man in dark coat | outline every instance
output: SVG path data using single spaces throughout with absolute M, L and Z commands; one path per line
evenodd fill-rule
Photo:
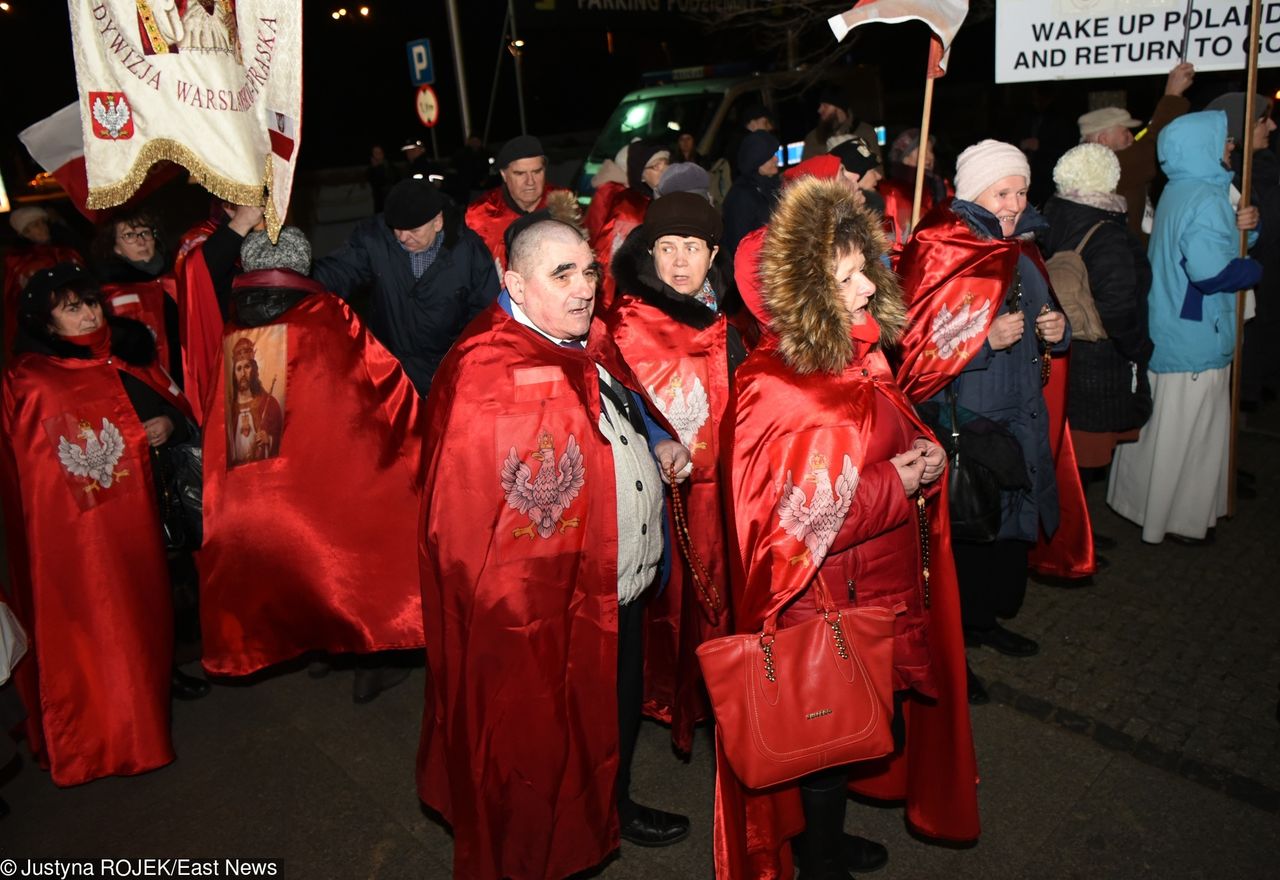
M 497 298 L 500 289 L 494 262 L 484 244 L 434 186 L 424 180 L 408 179 L 398 182 L 388 194 L 384 212 L 358 224 L 343 248 L 315 263 L 311 276 L 337 295 L 347 298 L 361 285 L 372 284 L 372 304 L 367 323 L 376 337 L 401 363 L 420 395 L 425 397 L 438 364 L 467 323 Z

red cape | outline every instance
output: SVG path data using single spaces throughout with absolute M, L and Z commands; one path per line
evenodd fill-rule
M 798 484 L 819 452 L 834 472 L 845 455 L 861 470 L 866 432 L 875 409 L 873 394 L 882 392 L 921 433 L 928 433 L 895 385 L 883 356 L 877 350 L 839 376 L 798 376 L 781 362 L 771 335 L 755 350 L 735 376 L 738 388 L 736 424 L 729 431 L 734 522 L 742 565 L 733 583 L 734 627 L 739 632 L 758 632 L 766 616 L 806 588 L 817 571 L 810 562 L 791 564 L 806 548 L 783 528 L 776 510 L 787 470 Z M 962 841 L 975 839 L 979 832 L 976 795 L 976 765 L 969 722 L 958 593 L 951 554 L 945 490 L 929 501 L 930 563 L 929 657 L 939 697 L 932 701 L 912 695 L 902 705 L 907 740 L 903 749 L 881 760 L 856 765 L 850 787 L 875 798 L 906 801 L 906 817 L 912 828 L 930 837 Z M 789 786 L 766 793 L 743 790 L 718 748 L 714 853 L 718 878 L 790 878 L 789 849 L 784 842 L 803 828 L 797 787 Z
M 157 364 L 167 371 L 170 361 L 170 353 L 176 341 L 169 339 L 164 313 L 165 297 L 176 299 L 176 284 L 172 276 L 166 275 L 151 281 L 141 282 L 104 284 L 101 288 L 105 309 L 113 316 L 129 318 L 140 322 L 146 326 L 155 340 L 157 351 Z
M 504 234 L 511 222 L 523 215 L 512 206 L 505 195 L 505 185 L 500 185 L 486 193 L 468 207 L 465 214 L 465 224 L 480 236 L 494 258 L 497 265 L 500 283 L 506 264 L 506 250 Z M 565 189 L 547 184 L 542 198 L 534 210 L 545 208 L 548 194 Z
M 982 346 L 1005 297 L 1019 254 L 1028 256 L 1049 282 L 1040 253 L 1032 242 L 1013 239 L 988 239 L 977 237 L 947 203 L 930 212 L 905 247 L 898 266 L 904 292 L 910 297 L 907 332 L 902 341 L 897 381 L 912 402 L 927 400 L 950 383 L 960 372 L 968 358 Z M 1031 556 L 1031 567 L 1040 573 L 1063 577 L 1086 577 L 1096 570 L 1091 524 L 1065 414 L 1068 355 L 1054 355 L 1049 384 L 1043 389 L 1050 420 L 1050 440 L 1058 486 L 1060 525 L 1052 540 L 1046 542 L 1043 533 Z
M 890 243 L 890 257 L 895 269 L 906 242 L 912 233 L 911 220 L 914 196 L 914 184 L 898 179 L 886 177 L 878 184 L 877 189 L 885 203 L 883 215 L 885 231 Z M 932 189 L 926 185 L 922 192 L 921 210 L 920 215 L 923 220 L 934 206 Z M 948 195 L 953 194 L 949 183 L 946 183 Z
M 170 682 L 173 651 L 172 599 L 146 435 L 118 376 L 122 368 L 148 384 L 180 410 L 188 410 L 174 385 L 156 368 L 126 367 L 120 359 L 66 359 L 28 353 L 19 355 L 5 374 L 0 466 L 14 609 L 32 641 L 14 676 L 28 712 L 27 737 L 33 752 L 58 785 L 69 786 L 111 775 L 132 775 L 163 766 L 174 759 L 169 730 Z M 76 477 L 60 459 L 60 445 L 72 463 L 78 457 L 61 440 L 82 449 L 98 442 L 111 451 L 115 435 L 123 438 L 120 453 L 109 473 Z
M 471 323 L 441 364 L 428 398 L 427 478 L 430 491 L 424 494 L 419 549 L 428 662 L 426 697 L 417 768 L 418 795 L 453 826 L 455 877 L 473 879 L 564 877 L 600 863 L 620 842 L 614 789 L 618 767 L 617 664 L 617 531 L 614 472 L 610 447 L 599 429 L 598 363 L 634 391 L 638 385 L 602 325 L 594 321 L 586 351 L 559 346 L 516 322 L 502 307 L 504 296 Z M 509 502 L 503 479 L 529 480 L 548 471 L 561 475 L 580 455 L 582 480 L 545 538 L 530 520 Z
M 611 183 L 601 188 L 621 187 L 622 191 L 611 196 L 609 212 L 597 232 L 590 235 L 589 245 L 602 267 L 600 298 L 601 306 L 607 308 L 615 295 L 616 283 L 611 270 L 614 257 L 631 232 L 643 223 L 646 211 L 651 199 L 629 188 Z
M 51 267 L 61 262 L 72 262 L 83 267 L 84 261 L 78 251 L 66 246 L 32 244 L 32 245 L 11 248 L 5 255 L 3 292 L 4 300 L 4 352 L 7 356 L 11 351 L 17 328 L 18 299 L 27 282 L 34 273 L 42 269 Z
M 720 475 L 720 432 L 730 401 L 725 318 L 720 314 L 707 328 L 699 329 L 677 320 L 645 300 L 626 294 L 619 297 L 604 319 L 609 332 L 651 400 L 677 430 L 679 441 L 693 452 L 694 471 L 681 488 L 692 542 L 708 569 L 721 606 L 719 613 L 708 609 L 697 589 L 682 548 L 672 548 L 673 567 L 664 591 L 648 602 L 645 638 L 645 714 L 671 725 L 673 746 L 683 754 L 691 751 L 693 725 L 710 716 L 695 648 L 705 640 L 730 633 L 728 598 L 728 550 Z M 706 398 L 701 408 L 695 402 L 700 395 Z
M 223 322 L 212 280 L 203 256 L 202 245 L 220 223 L 210 218 L 189 230 L 180 240 L 173 271 L 177 283 L 176 296 L 179 308 L 179 323 L 184 385 L 198 423 L 204 423 L 203 405 L 212 382 L 221 347 Z
M 268 458 L 228 466 L 228 412 L 236 429 L 234 394 L 228 394 L 226 360 L 220 355 L 206 404 L 204 443 L 204 546 L 197 556 L 201 585 L 201 611 L 205 669 L 217 675 L 244 675 L 309 651 L 366 652 L 423 646 L 415 531 L 422 472 L 421 444 L 422 412 L 415 391 L 396 360 L 372 337 L 347 305 L 303 276 L 278 270 L 239 275 L 235 287 L 288 286 L 311 294 L 271 324 L 251 329 L 228 324 L 225 336 L 227 351 L 245 336 L 254 340 L 262 381 L 284 412 L 283 429 Z M 268 352 L 284 341 L 285 372 L 271 370 Z

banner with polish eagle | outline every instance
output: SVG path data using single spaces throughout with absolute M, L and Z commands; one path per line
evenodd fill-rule
M 951 44 L 968 14 L 968 0 L 865 0 L 847 11 L 831 17 L 828 22 L 837 41 L 842 41 L 849 32 L 861 25 L 877 21 L 888 23 L 916 20 L 924 22 L 934 33 L 931 43 L 929 78 L 936 78 L 945 75 Z
M 167 160 L 187 168 L 193 179 L 218 197 L 237 204 L 265 205 L 267 229 L 274 240 L 287 210 L 300 141 L 302 85 L 302 0 L 69 0 L 89 209 L 119 206 L 137 192 L 154 163 Z

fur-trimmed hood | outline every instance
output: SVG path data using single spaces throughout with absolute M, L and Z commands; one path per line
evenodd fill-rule
M 611 271 L 619 292 L 634 296 L 653 306 L 681 323 L 702 330 L 715 322 L 718 315 L 691 297 L 682 295 L 661 280 L 657 275 L 650 249 L 644 243 L 644 228 L 638 227 L 630 233 L 615 255 L 611 265 Z M 719 254 L 709 267 L 708 277 L 719 304 L 723 308 L 727 292 L 723 274 L 717 264 L 720 258 Z
M 837 290 L 832 264 L 836 253 L 837 229 L 852 231 L 851 239 L 864 242 L 865 273 L 877 288 L 867 308 L 879 325 L 881 346 L 893 346 L 901 336 L 906 322 L 906 309 L 896 275 L 881 262 L 888 247 L 877 215 L 856 205 L 852 194 L 839 182 L 807 178 L 786 188 L 768 226 L 761 253 L 760 270 L 762 301 L 769 314 L 769 328 L 778 339 L 778 349 L 784 361 L 799 373 L 840 373 L 856 359 L 851 318 Z

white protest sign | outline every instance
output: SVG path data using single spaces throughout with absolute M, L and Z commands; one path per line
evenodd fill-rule
M 1192 0 L 1189 17 L 1187 0 L 1002 0 L 997 4 L 996 83 L 1164 74 L 1180 61 L 1186 33 L 1186 59 L 1200 71 L 1245 69 L 1250 3 L 1246 0 Z M 1259 67 L 1280 67 L 1280 0 L 1266 0 L 1261 5 Z

